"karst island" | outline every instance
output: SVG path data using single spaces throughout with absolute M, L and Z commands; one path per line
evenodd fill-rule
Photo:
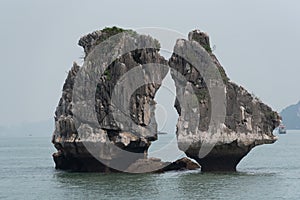
M 63 86 L 62 95 L 55 112 L 55 130 L 51 139 L 57 151 L 52 155 L 57 169 L 84 172 L 117 172 L 136 173 L 159 172 L 184 169 L 189 170 L 200 168 L 202 172 L 213 171 L 235 171 L 238 164 L 255 146 L 274 143 L 277 139 L 272 132 L 280 124 L 280 116 L 267 105 L 246 90 L 229 79 L 224 69 L 212 51 L 208 34 L 195 29 L 188 34 L 188 39 L 178 38 L 174 43 L 174 48 L 171 56 L 168 60 L 160 54 L 160 41 L 149 35 L 143 35 L 131 30 L 126 30 L 116 27 L 112 27 L 96 31 L 81 37 L 78 43 L 84 50 L 84 61 L 81 66 L 74 63 L 68 74 Z M 178 148 L 185 153 L 186 157 L 172 162 L 164 162 L 159 159 L 148 157 L 148 149 L 158 138 L 157 123 L 155 117 L 155 96 L 168 72 L 170 72 L 176 87 L 176 100 L 174 104 L 179 116 L 176 133 L 169 133 L 176 135 Z

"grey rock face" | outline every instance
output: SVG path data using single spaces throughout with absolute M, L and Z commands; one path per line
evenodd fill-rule
M 185 157 L 180 159 L 179 159 L 174 162 L 164 162 L 159 159 L 155 158 L 141 159 L 138 160 L 128 167 L 129 168 L 124 171 L 131 173 L 145 173 L 150 172 L 159 173 L 171 171 L 195 170 L 196 170 L 200 168 L 200 166 L 189 159 Z
M 173 163 L 165 163 L 155 159 L 147 159 L 147 152 L 151 142 L 157 140 L 157 126 L 154 115 L 155 104 L 154 97 L 169 68 L 164 65 L 170 65 L 171 73 L 176 85 L 176 98 L 175 106 L 179 114 L 177 126 L 177 136 L 178 146 L 187 156 L 196 160 L 201 166 L 201 171 L 235 171 L 238 163 L 252 148 L 258 145 L 276 142 L 276 138 L 272 133 L 273 129 L 279 125 L 280 119 L 279 115 L 243 88 L 230 81 L 225 72 L 210 48 L 208 35 L 198 30 L 189 33 L 189 40 L 179 39 L 176 43 L 172 57 L 167 62 L 159 53 L 159 42 L 151 37 L 113 27 L 94 32 L 83 37 L 79 41 L 85 52 L 84 65 L 80 66 L 74 63 L 63 86 L 63 92 L 55 113 L 55 128 L 52 141 L 57 151 L 53 156 L 57 169 L 76 171 L 95 171 L 104 172 L 121 171 L 134 172 L 165 171 L 183 169 L 195 169 L 199 166 L 187 159 L 179 160 Z
M 147 151 L 152 141 L 157 140 L 157 126 L 154 115 L 154 111 L 155 105 L 154 96 L 167 72 L 167 69 L 155 66 L 161 64 L 167 65 L 167 61 L 158 53 L 158 42 L 149 36 L 139 35 L 131 31 L 127 31 L 114 27 L 91 33 L 81 38 L 79 43 L 84 49 L 86 54 L 85 59 L 85 65 L 81 67 L 75 63 L 70 71 L 63 87 L 63 93 L 55 113 L 55 123 L 56 125 L 52 141 L 58 151 L 53 156 L 57 169 L 77 171 L 121 171 L 125 169 L 136 160 L 147 157 Z M 130 84 L 136 84 L 140 82 L 141 86 L 131 94 L 127 93 L 129 100 L 125 98 L 123 94 L 117 94 L 114 101 L 112 101 L 113 90 L 116 86 L 122 91 L 134 87 Z M 118 80 L 134 67 L 140 70 L 130 73 L 135 75 L 134 79 L 126 82 L 119 83 Z M 126 113 L 120 105 L 126 101 L 130 102 L 129 107 L 130 112 Z M 111 36 L 117 34 L 121 35 L 105 43 L 101 47 L 96 46 Z M 155 83 L 147 74 L 155 74 Z M 102 59 L 102 57 L 112 57 L 111 61 Z M 144 67 L 151 62 L 151 68 Z M 121 56 L 113 57 L 113 56 L 121 52 Z M 89 94 L 93 94 L 92 99 L 88 99 Z M 126 152 L 132 152 L 129 157 Z M 145 46 L 154 48 L 143 48 Z M 112 113 L 116 113 L 114 117 Z
M 226 114 L 224 123 L 216 125 L 214 131 L 208 131 L 211 118 L 212 106 L 208 88 L 201 75 L 194 66 L 185 59 L 174 53 L 169 62 L 170 67 L 174 69 L 172 72 L 172 76 L 175 82 L 177 90 L 177 98 L 182 98 L 182 88 L 192 87 L 197 97 L 199 104 L 199 109 L 197 112 L 200 116 L 200 122 L 198 123 L 192 120 L 195 115 L 191 112 L 185 112 L 176 101 L 175 106 L 180 116 L 177 125 L 177 134 L 179 149 L 183 150 L 187 156 L 196 160 L 201 166 L 202 171 L 235 171 L 238 163 L 252 148 L 258 145 L 272 143 L 276 141 L 276 137 L 272 133 L 273 129 L 279 125 L 280 116 L 269 107 L 253 96 L 242 87 L 237 85 L 229 80 L 215 55 L 211 52 L 208 35 L 198 30 L 189 33 L 189 40 L 178 40 L 173 52 L 185 52 L 189 51 L 188 46 L 196 42 L 204 48 L 202 52 L 198 51 L 198 56 L 205 58 L 205 54 L 210 56 L 210 60 L 206 62 L 215 64 L 218 69 L 223 80 L 226 99 Z M 205 144 L 212 146 L 211 151 L 206 155 L 199 154 L 201 148 L 205 148 Z M 187 82 L 178 81 L 175 75 L 179 72 L 186 77 Z M 203 65 L 211 66 L 206 63 L 199 63 Z M 185 97 L 192 94 L 184 93 Z M 209 138 L 208 142 L 205 138 Z

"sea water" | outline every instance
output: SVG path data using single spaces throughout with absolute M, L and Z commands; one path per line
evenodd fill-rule
M 300 131 L 288 131 L 287 135 L 279 135 L 279 139 L 275 144 L 256 147 L 242 160 L 238 167 L 238 172 L 234 173 L 202 173 L 200 171 L 171 172 L 160 174 L 112 174 L 90 173 L 71 173 L 55 170 L 51 155 L 55 150 L 50 141 L 52 137 L 0 137 L 0 199 L 169 199 L 281 199 L 300 199 Z

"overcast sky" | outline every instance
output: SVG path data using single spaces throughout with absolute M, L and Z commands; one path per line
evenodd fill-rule
M 29 0 L 25 1 L 13 0 L 0 0 L 0 7 L 1 40 L 0 49 L 1 62 L 0 85 L 1 96 L 0 113 L 0 125 L 6 125 L 45 120 L 53 117 L 56 106 L 61 95 L 62 86 L 73 61 L 78 61 L 83 55 L 83 51 L 76 43 L 82 35 L 98 29 L 114 25 L 126 28 L 153 27 L 159 27 L 173 29 L 185 35 L 191 30 L 198 28 L 210 34 L 212 45 L 216 45 L 215 53 L 231 79 L 255 94 L 277 111 L 281 111 L 285 106 L 300 101 L 299 83 L 300 67 L 300 46 L 300 2 L 296 0 L 259 0 L 243 1 L 239 0 L 175 1 L 158 0 L 146 1 L 74 1 L 52 1 Z

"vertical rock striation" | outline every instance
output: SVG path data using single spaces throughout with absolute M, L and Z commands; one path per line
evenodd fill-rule
M 113 27 L 94 32 L 83 37 L 79 41 L 79 45 L 83 47 L 85 54 L 85 64 L 81 67 L 74 63 L 70 71 L 63 87 L 63 92 L 55 113 L 55 128 L 52 141 L 58 152 L 53 154 L 53 156 L 57 169 L 76 171 L 100 171 L 104 172 L 113 171 L 121 171 L 125 169 L 136 160 L 147 157 L 147 151 L 152 141 L 157 140 L 157 126 L 154 115 L 154 111 L 155 105 L 154 96 L 167 72 L 167 69 L 154 66 L 161 64 L 166 65 L 167 61 L 163 57 L 159 55 L 159 42 L 149 36 L 139 35 L 133 31 L 129 31 Z M 112 113 L 122 113 L 122 108 L 118 108 L 117 102 L 112 102 L 113 87 L 118 86 L 122 91 L 133 86 L 129 84 L 135 84 L 135 80 L 121 84 L 117 81 L 134 67 L 138 69 L 135 79 L 145 83 L 135 91 L 130 97 L 130 112 L 125 116 L 115 119 Z M 85 97 L 94 91 L 94 107 L 86 109 L 91 102 Z M 155 73 L 157 82 L 152 84 L 148 74 Z M 155 63 L 150 72 L 145 65 Z M 96 113 L 97 122 L 93 121 L 93 114 L 94 110 Z M 96 87 L 93 91 L 93 86 L 94 79 L 98 81 Z M 110 60 L 101 59 L 105 56 L 114 58 Z M 126 152 L 134 152 L 129 158 L 126 154 Z M 119 101 L 122 101 L 123 95 L 118 95 Z M 111 41 L 105 41 L 112 36 Z M 133 122 L 136 126 L 131 126 Z M 138 76 L 143 77 L 140 80 Z M 87 148 L 92 147 L 92 150 Z
M 61 98 L 55 112 L 55 130 L 53 134 L 52 142 L 57 150 L 53 157 L 57 169 L 76 171 L 91 171 L 108 172 L 112 171 L 147 172 L 149 168 L 154 171 L 164 171 L 186 168 L 198 168 L 188 160 L 180 160 L 173 163 L 164 163 L 154 159 L 147 159 L 147 152 L 151 142 L 157 140 L 157 126 L 154 114 L 155 104 L 154 97 L 169 68 L 164 66 L 169 65 L 171 69 L 171 75 L 175 82 L 177 99 L 174 105 L 179 114 L 177 126 L 177 133 L 178 146 L 187 156 L 196 160 L 201 166 L 202 171 L 235 171 L 238 163 L 254 147 L 262 144 L 275 143 L 276 137 L 271 133 L 280 121 L 279 115 L 243 88 L 230 81 L 211 49 L 208 35 L 198 30 L 190 32 L 188 40 L 178 39 L 176 43 L 172 57 L 167 62 L 159 53 L 160 46 L 157 40 L 145 35 L 140 35 L 133 31 L 112 27 L 91 33 L 79 39 L 79 45 L 83 47 L 85 54 L 83 67 L 74 63 L 64 84 Z M 220 101 L 212 97 L 220 92 Z M 225 101 L 221 101 L 223 92 Z M 214 87 L 219 89 L 211 91 Z
M 179 118 L 177 126 L 177 136 L 179 149 L 183 150 L 187 156 L 196 160 L 201 166 L 201 171 L 235 171 L 237 165 L 244 156 L 254 147 L 258 145 L 274 143 L 277 137 L 272 134 L 274 128 L 278 126 L 279 122 L 279 115 L 270 108 L 248 92 L 242 87 L 237 85 L 229 80 L 224 70 L 211 50 L 208 35 L 198 30 L 189 33 L 188 40 L 179 39 L 174 48 L 174 52 L 168 63 L 172 69 L 172 76 L 175 82 L 177 90 L 177 98 L 179 99 L 192 94 L 188 93 L 182 94 L 183 88 L 192 87 L 197 97 L 199 108 L 197 111 L 200 116 L 200 122 L 193 121 L 193 113 L 182 110 L 178 101 L 175 102 L 175 106 L 179 114 Z M 206 83 L 201 75 L 194 66 L 184 58 L 183 58 L 175 52 L 188 52 L 191 44 L 195 46 L 195 42 L 202 47 L 202 51 L 197 52 L 197 57 L 204 58 L 209 55 L 210 59 L 200 64 L 211 66 L 206 62 L 215 64 L 223 80 L 226 99 L 226 114 L 224 123 L 217 126 L 213 132 L 208 132 L 212 108 L 211 107 L 210 95 Z M 207 155 L 199 155 L 200 149 L 204 147 L 207 143 L 213 147 Z M 186 82 L 179 81 L 176 75 L 180 73 L 186 78 Z M 209 138 L 208 142 L 204 140 L 205 138 Z

